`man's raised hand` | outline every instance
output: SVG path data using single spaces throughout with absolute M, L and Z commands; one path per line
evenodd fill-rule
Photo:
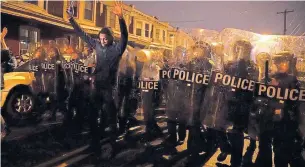
M 123 18 L 123 10 L 122 3 L 123 5 L 122 1 L 115 1 L 115 5 L 113 11 L 113 13 L 117 15 L 119 18 Z
M 3 40 L 7 34 L 8 33 L 8 29 L 5 27 L 4 27 L 1 33 L 1 40 Z
M 71 1 L 69 6 L 68 7 L 66 11 L 67 13 L 69 18 L 72 18 L 74 15 L 74 7 L 73 9 L 74 5 L 74 1 Z

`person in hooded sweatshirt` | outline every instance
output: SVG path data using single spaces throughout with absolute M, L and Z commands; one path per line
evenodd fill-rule
M 108 120 L 103 122 L 102 128 L 104 129 L 106 125 L 110 125 L 108 131 L 116 133 L 117 129 L 116 122 L 117 124 L 117 110 L 115 106 L 113 95 L 113 88 L 115 85 L 116 75 L 121 57 L 125 50 L 127 45 L 128 39 L 128 34 L 127 27 L 125 21 L 123 17 L 122 6 L 117 2 L 114 7 L 113 12 L 115 14 L 119 17 L 119 21 L 121 33 L 121 38 L 119 43 L 114 43 L 113 41 L 114 39 L 112 31 L 108 28 L 102 28 L 98 35 L 100 39 L 96 40 L 91 37 L 82 30 L 73 17 L 73 5 L 69 6 L 67 10 L 70 22 L 78 36 L 80 36 L 88 45 L 96 50 L 96 67 L 94 72 L 95 76 L 94 90 L 92 95 L 93 105 L 92 104 L 93 109 L 91 111 L 90 116 L 92 120 L 91 131 L 93 138 L 91 145 L 93 149 L 95 148 L 99 148 L 100 132 L 98 126 L 98 122 L 96 118 L 98 117 L 99 110 L 104 109 L 106 116 L 102 117 Z M 95 149 L 96 153 L 100 153 L 100 149 Z

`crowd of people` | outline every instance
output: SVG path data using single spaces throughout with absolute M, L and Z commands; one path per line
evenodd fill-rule
M 55 92 L 53 102 L 50 107 L 55 118 L 56 110 L 63 110 L 66 114 L 65 121 L 69 123 L 75 121 L 78 129 L 82 127 L 85 117 L 88 117 L 92 139 L 89 150 L 94 152 L 98 157 L 101 153 L 100 140 L 107 135 L 117 136 L 124 133 L 127 138 L 131 126 L 138 123 L 134 117 L 141 100 L 141 108 L 143 109 L 146 135 L 145 141 L 164 135 L 158 125 L 154 114 L 156 109 L 162 105 L 166 108 L 168 135 L 162 144 L 173 148 L 184 143 L 189 129 L 187 144 L 192 153 L 198 154 L 198 148 L 211 146 L 220 148 L 221 152 L 217 159 L 223 162 L 230 153 L 232 167 L 247 166 L 252 163 L 252 158 L 258 141 L 258 154 L 254 165 L 260 167 L 272 167 L 272 158 L 276 167 L 293 166 L 297 167 L 305 165 L 301 155 L 304 148 L 304 135 L 300 131 L 301 114 L 301 106 L 305 104 L 297 101 L 287 101 L 257 97 L 251 91 L 230 88 L 219 85 L 190 84 L 183 81 L 170 79 L 163 79 L 159 77 L 159 69 L 174 69 L 210 74 L 213 70 L 229 75 L 249 79 L 283 88 L 300 89 L 300 83 L 297 78 L 298 74 L 295 54 L 288 52 L 282 52 L 275 55 L 263 52 L 255 56 L 257 60 L 251 60 L 252 44 L 246 40 L 237 40 L 233 46 L 232 59 L 225 61 L 224 45 L 220 42 L 209 44 L 205 43 L 187 50 L 178 46 L 173 53 L 165 51 L 159 56 L 154 55 L 144 60 L 138 56 L 140 52 L 135 52 L 133 48 L 127 47 L 128 33 L 120 4 L 116 3 L 113 11 L 119 18 L 121 38 L 118 43 L 114 42 L 113 32 L 108 28 L 102 28 L 98 35 L 99 39 L 94 39 L 84 32 L 73 17 L 73 6 L 68 7 L 67 11 L 70 22 L 78 36 L 86 43 L 84 53 L 73 55 L 70 61 L 81 62 L 86 66 L 94 66 L 95 69 L 90 79 L 66 70 L 56 61 L 65 61 L 62 53 L 71 54 L 76 52 L 73 47 L 60 51 L 51 41 L 48 48 L 41 47 L 36 50 L 31 63 L 52 62 L 57 65 L 55 70 L 45 73 L 35 73 L 37 80 L 37 85 L 41 85 L 42 92 Z M 158 90 L 141 90 L 136 87 L 137 81 L 158 81 L 160 86 Z M 250 144 L 243 156 L 245 134 L 249 134 Z M 212 140 L 204 140 L 202 129 L 211 136 Z M 55 91 L 50 81 L 56 77 Z M 73 117 L 72 109 L 77 109 L 77 116 Z

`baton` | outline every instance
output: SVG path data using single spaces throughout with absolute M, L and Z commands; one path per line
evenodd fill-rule
M 269 66 L 269 62 L 268 59 L 265 63 L 265 81 L 264 81 L 266 85 L 268 84 L 269 80 L 269 75 L 268 77 L 269 71 L 268 67 L 269 68 L 268 64 Z

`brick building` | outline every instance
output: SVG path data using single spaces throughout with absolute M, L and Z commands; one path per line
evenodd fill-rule
M 72 27 L 68 21 L 67 15 L 65 11 L 70 2 L 69 0 L 57 1 L 40 0 L 38 1 L 10 1 L 2 2 L 1 7 L 1 26 L 8 28 L 9 32 L 6 38 L 7 44 L 16 56 L 28 52 L 33 48 L 39 44 L 43 44 L 50 40 L 54 40 L 58 38 L 67 38 L 71 42 L 76 42 L 81 50 L 83 43 L 74 33 Z M 123 4 L 124 15 L 129 33 L 129 42 L 141 48 L 160 48 L 170 50 L 177 46 L 189 47 L 195 44 L 193 39 L 186 33 L 171 26 L 167 23 L 159 21 L 156 17 L 148 15 L 136 9 L 135 6 Z M 75 1 L 74 5 L 75 13 L 75 17 L 77 21 L 86 32 L 91 35 L 96 37 L 100 29 L 105 26 L 113 28 L 112 29 L 117 40 L 120 36 L 118 18 L 111 12 L 115 2 L 107 1 L 93 0 L 95 1 Z

